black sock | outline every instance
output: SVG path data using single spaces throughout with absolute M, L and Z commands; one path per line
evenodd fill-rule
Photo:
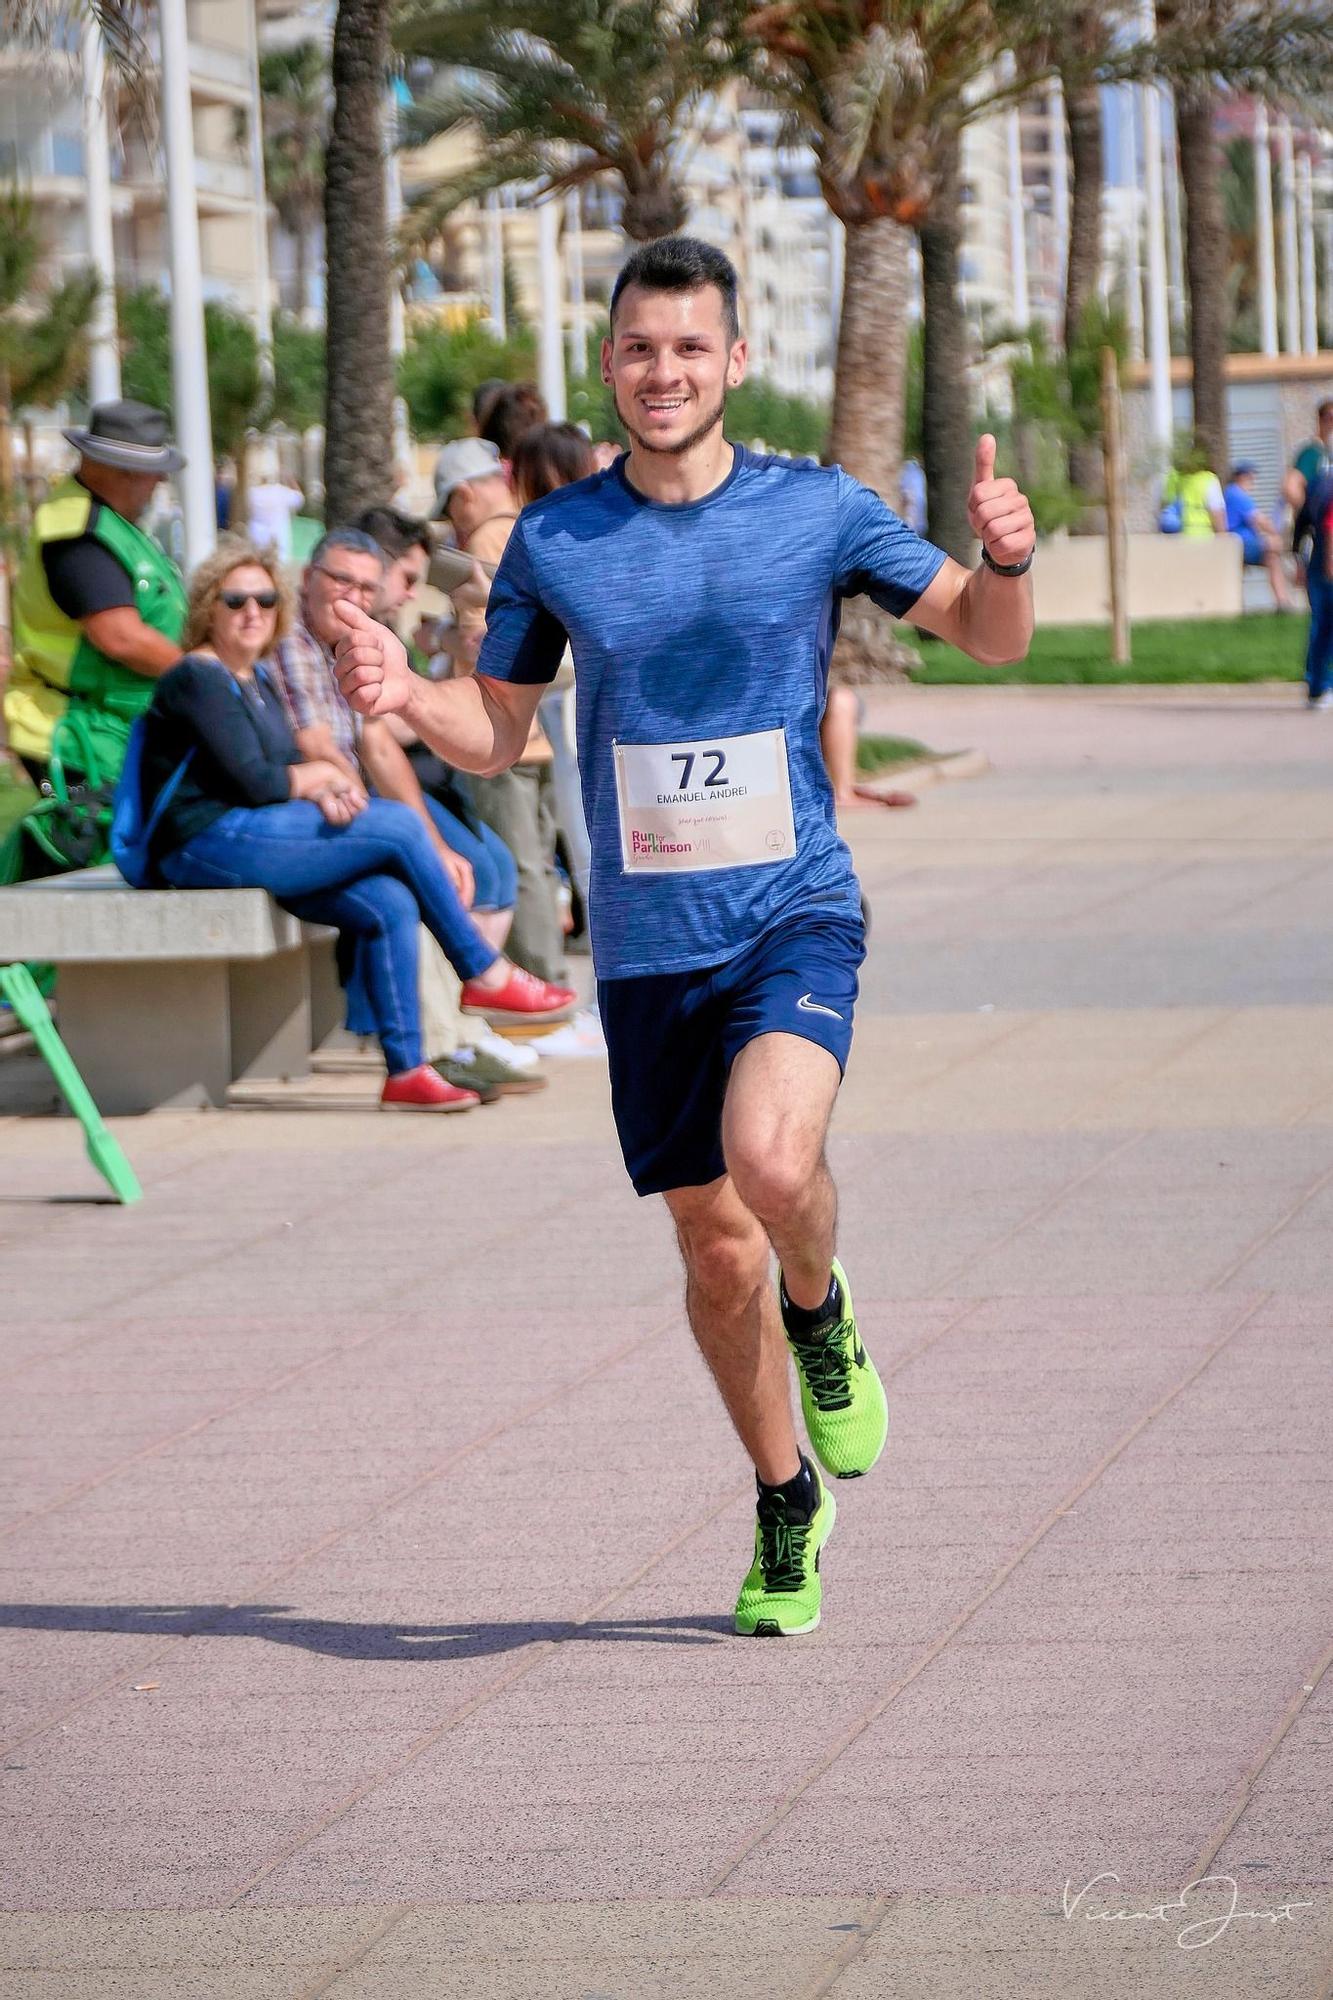
M 836 1276 L 831 1276 L 829 1290 L 824 1302 L 813 1310 L 804 1308 L 792 1302 L 786 1291 L 785 1281 L 780 1279 L 780 1302 L 783 1321 L 787 1331 L 798 1336 L 809 1333 L 841 1315 L 841 1292 Z
M 778 1495 L 782 1498 L 789 1522 L 794 1524 L 809 1523 L 819 1503 L 819 1488 L 809 1461 L 802 1455 L 798 1472 L 791 1480 L 776 1486 L 767 1485 L 756 1477 L 756 1482 L 760 1496 Z

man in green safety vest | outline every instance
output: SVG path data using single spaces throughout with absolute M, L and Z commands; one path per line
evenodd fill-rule
M 13 600 L 13 671 L 3 700 L 7 742 L 40 784 L 55 755 L 63 765 L 105 784 L 118 776 L 132 719 L 148 706 L 155 681 L 179 660 L 188 602 L 180 573 L 162 549 L 136 525 L 159 481 L 185 463 L 170 441 L 164 414 L 138 402 L 122 401 L 94 407 L 87 428 L 63 432 L 79 453 L 78 467 L 37 510 Z

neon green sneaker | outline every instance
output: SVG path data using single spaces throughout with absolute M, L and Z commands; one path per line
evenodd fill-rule
M 837 1512 L 833 1496 L 812 1466 L 821 1499 L 809 1523 L 790 1523 L 781 1496 L 763 1493 L 759 1498 L 754 1561 L 743 1583 L 735 1611 L 735 1632 L 743 1636 L 782 1637 L 810 1632 L 820 1623 L 822 1590 L 819 1569 L 820 1552 L 834 1525 Z
M 882 1383 L 859 1338 L 849 1284 L 841 1265 L 835 1261 L 831 1268 L 841 1290 L 843 1316 L 816 1330 L 812 1336 L 794 1337 L 789 1330 L 786 1338 L 797 1363 L 803 1415 L 811 1444 L 823 1467 L 833 1476 L 844 1479 L 862 1476 L 871 1469 L 884 1448 L 888 1426 L 887 1403 Z

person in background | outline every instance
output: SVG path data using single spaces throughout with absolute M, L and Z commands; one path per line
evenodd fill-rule
M 502 911 L 508 920 L 495 941 L 505 941 L 517 897 L 517 870 L 511 855 L 497 835 L 476 817 L 466 785 L 397 718 L 386 718 L 389 732 L 404 751 L 420 785 L 426 809 L 443 841 L 472 869 L 474 917 Z M 509 1044 L 496 1044 L 482 1024 L 468 1023 L 457 1004 L 459 986 L 433 939 L 424 934 L 420 960 L 421 1007 L 432 1063 L 447 1080 L 477 1090 L 486 1102 L 499 1095 L 526 1094 L 545 1087 L 545 1079 L 514 1061 Z M 433 545 L 428 524 L 391 506 L 367 508 L 357 519 L 356 527 L 378 544 L 385 562 L 374 615 L 394 630 L 424 582 Z M 371 1033 L 362 957 L 359 953 L 347 980 L 347 1027 L 355 1034 Z
M 582 799 L 574 732 L 575 687 L 572 655 L 567 647 L 561 666 L 539 707 L 539 720 L 552 752 L 552 776 L 557 822 L 565 843 L 572 880 L 585 912 L 588 908 L 591 850 Z M 514 488 L 521 507 L 528 506 L 558 488 L 595 475 L 597 469 L 593 449 L 585 434 L 571 423 L 553 423 L 527 431 L 516 444 L 513 463 Z
M 160 546 L 138 525 L 161 481 L 186 463 L 171 441 L 164 413 L 132 400 L 95 406 L 87 428 L 63 431 L 80 456 L 75 470 L 37 509 L 12 603 L 14 660 L 3 703 L 8 742 L 37 783 L 43 782 L 61 723 L 77 724 L 105 782 L 119 776 L 131 723 L 151 701 L 154 682 L 179 661 L 188 600 L 180 573 Z M 67 769 L 83 770 L 75 740 L 60 751 Z
M 1244 565 L 1265 568 L 1277 610 L 1294 611 L 1296 606 L 1288 591 L 1282 560 L 1282 540 L 1269 518 L 1258 508 L 1254 495 L 1257 467 L 1252 463 L 1242 461 L 1234 466 L 1223 493 L 1227 530 L 1241 541 Z
M 1162 516 L 1168 516 L 1174 508 L 1179 510 L 1179 528 L 1169 528 L 1163 522 L 1164 532 L 1178 532 L 1186 539 L 1205 539 L 1227 531 L 1227 519 L 1222 487 L 1203 450 L 1196 446 L 1168 473 L 1162 495 Z
M 510 386 L 506 378 L 487 378 L 473 390 L 471 400 L 471 427 L 473 435 L 480 435 L 488 412 L 496 396 Z
M 489 401 L 479 428 L 479 435 L 494 445 L 506 466 L 511 465 L 518 440 L 526 431 L 549 422 L 548 406 L 534 382 L 526 381 L 505 386 Z
M 518 961 L 542 979 L 560 981 L 564 971 L 563 925 L 555 888 L 553 864 L 554 814 L 551 805 L 550 747 L 535 718 L 523 759 L 497 777 L 474 777 L 470 785 L 476 812 L 502 838 L 518 867 L 518 904 L 509 947 Z M 518 515 L 515 496 L 492 442 L 464 438 L 447 444 L 436 459 L 435 478 L 438 511 L 451 525 L 459 550 L 493 570 L 503 554 Z M 458 623 L 447 636 L 455 678 L 472 675 L 485 633 L 487 573 L 479 568 L 455 596 Z
M 1294 518 L 1300 515 L 1309 486 L 1317 479 L 1333 470 L 1333 399 L 1325 399 L 1317 406 L 1315 433 L 1297 452 L 1284 478 L 1283 495 Z
M 1306 487 L 1296 528 L 1306 540 L 1305 573 L 1311 611 L 1306 659 L 1307 707 L 1321 711 L 1333 710 L 1333 688 L 1329 685 L 1333 668 L 1333 467 L 1314 476 Z
M 380 546 L 357 529 L 332 529 L 315 547 L 303 577 L 298 618 L 290 632 L 275 644 L 273 657 L 294 734 L 303 756 L 333 761 L 365 787 L 410 808 L 422 824 L 434 852 L 465 908 L 474 908 L 475 878 L 472 863 L 450 845 L 402 747 L 380 719 L 355 719 L 334 680 L 333 648 L 344 627 L 337 607 L 350 602 L 374 617 L 386 564 Z M 505 981 L 497 983 L 485 1012 L 503 1025 L 562 1017 L 576 997 L 572 990 L 511 964 Z M 512 910 L 500 906 L 473 912 L 478 930 L 496 947 L 507 938 Z
M 291 622 L 291 597 L 274 554 L 238 537 L 224 537 L 191 580 L 185 657 L 160 679 L 146 716 L 141 771 L 142 805 L 147 815 L 170 780 L 176 785 L 158 824 L 150 856 L 161 882 L 180 888 L 264 887 L 291 913 L 351 935 L 365 952 L 372 1015 L 389 1070 L 380 1099 L 383 1108 L 454 1113 L 475 1107 L 479 1094 L 449 1083 L 424 1061 L 417 1002 L 417 934 L 423 921 L 476 993 L 504 962 L 467 916 L 414 814 L 396 803 L 369 799 L 357 778 L 332 759 L 302 759 L 276 687 L 261 663 Z
M 903 463 L 900 474 L 899 488 L 900 502 L 899 512 L 915 534 L 925 537 L 927 524 L 927 491 L 924 470 L 914 458 L 907 458 Z
M 249 536 L 258 547 L 273 546 L 282 562 L 290 562 L 292 553 L 292 517 L 300 511 L 304 498 L 302 491 L 293 477 L 276 477 L 250 486 L 247 496 L 247 519 Z

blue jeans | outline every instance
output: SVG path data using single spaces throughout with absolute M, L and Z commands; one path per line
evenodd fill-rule
M 425 806 L 446 844 L 472 866 L 474 880 L 473 908 L 480 912 L 513 910 L 519 893 L 517 864 L 505 843 L 490 827 L 482 824 L 476 832 L 456 815 L 428 794 L 423 794 Z
M 499 953 L 483 939 L 463 909 L 417 813 L 397 802 L 374 799 L 347 827 L 331 827 L 314 801 L 293 801 L 256 808 L 236 808 L 160 861 L 165 880 L 181 888 L 260 886 L 300 919 L 335 926 L 358 940 L 376 1029 L 390 1074 L 414 1068 L 423 1060 L 417 990 L 418 928 L 424 922 L 462 978 L 474 978 L 494 963 Z
M 1306 677 L 1310 700 L 1314 700 L 1328 691 L 1333 670 L 1333 580 L 1316 573 L 1312 566 L 1307 576 L 1307 588 L 1311 609 L 1306 665 Z

